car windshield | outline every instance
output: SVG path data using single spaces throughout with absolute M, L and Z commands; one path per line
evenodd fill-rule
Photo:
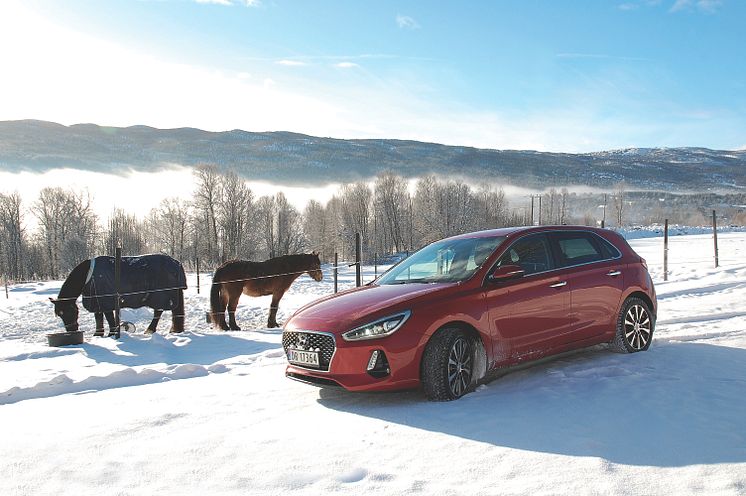
M 479 237 L 445 240 L 433 243 L 418 251 L 388 271 L 379 278 L 375 283 L 382 285 L 418 283 L 455 282 L 466 280 L 473 275 L 476 271 L 495 250 L 505 238 L 503 235 L 493 237 Z

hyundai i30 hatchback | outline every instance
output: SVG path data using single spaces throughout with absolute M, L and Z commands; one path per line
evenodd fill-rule
M 512 366 L 554 354 L 607 342 L 615 352 L 629 353 L 647 350 L 653 337 L 657 307 L 655 290 L 645 262 L 619 234 L 608 230 L 575 226 L 543 226 L 490 230 L 460 235 L 434 242 L 411 255 L 367 285 L 323 298 L 300 308 L 285 324 L 282 340 L 287 359 L 286 377 L 318 385 L 341 386 L 352 391 L 392 390 L 421 387 L 431 400 L 453 400 L 469 392 L 490 369 Z

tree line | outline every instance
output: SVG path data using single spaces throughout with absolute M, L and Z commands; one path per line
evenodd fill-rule
M 44 188 L 36 199 L 27 204 L 17 193 L 0 193 L 0 267 L 4 276 L 14 281 L 63 277 L 82 260 L 102 254 L 113 255 L 116 247 L 120 245 L 125 256 L 160 251 L 181 260 L 188 270 L 194 270 L 199 262 L 204 270 L 211 270 L 224 261 L 236 258 L 258 260 L 315 249 L 326 262 L 332 261 L 336 252 L 342 261 L 354 258 L 354 233 L 361 233 L 363 260 L 383 259 L 390 254 L 411 251 L 437 239 L 477 230 L 529 224 L 537 220 L 537 213 L 531 220 L 528 206 L 511 207 L 502 189 L 487 185 L 473 187 L 459 179 L 443 179 L 431 174 L 418 179 L 411 188 L 408 180 L 392 171 L 380 173 L 372 183 L 362 181 L 343 185 L 326 203 L 311 199 L 302 211 L 294 207 L 282 192 L 257 197 L 236 172 L 222 172 L 212 165 L 202 165 L 194 169 L 194 191 L 191 198 L 166 198 L 143 219 L 117 208 L 104 222 L 93 212 L 91 195 L 86 191 L 76 191 L 55 187 Z M 571 197 L 566 190 L 550 189 L 542 198 L 542 223 L 567 223 L 580 220 L 570 218 L 569 203 Z M 37 221 L 33 232 L 26 228 L 29 215 Z

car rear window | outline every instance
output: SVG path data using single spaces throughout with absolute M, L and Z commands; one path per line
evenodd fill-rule
M 565 232 L 561 233 L 553 233 L 553 237 L 560 261 L 562 266 L 571 266 L 616 258 L 621 255 L 618 250 L 605 240 L 598 236 L 588 232 Z

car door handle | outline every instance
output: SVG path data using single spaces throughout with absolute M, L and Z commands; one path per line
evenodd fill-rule
M 608 276 L 615 277 L 621 275 L 621 271 L 617 270 L 612 270 L 607 273 Z
M 567 281 L 561 281 L 548 286 L 551 288 L 558 288 L 563 287 L 567 285 Z

